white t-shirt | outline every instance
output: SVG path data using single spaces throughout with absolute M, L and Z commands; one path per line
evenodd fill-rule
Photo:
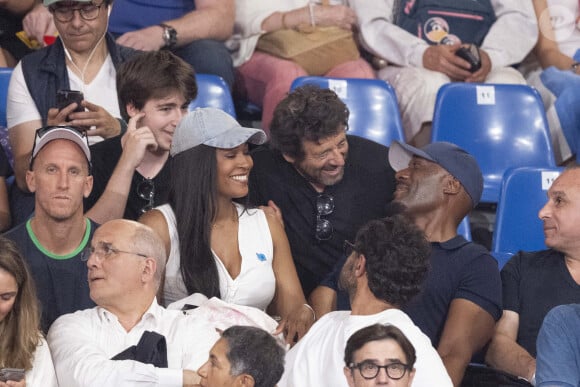
M 580 12 L 578 0 L 548 0 L 548 9 L 553 30 L 555 35 L 555 39 L 561 51 L 568 56 L 573 57 L 577 50 L 580 49 Z
M 412 321 L 405 313 L 397 309 L 389 309 L 377 314 L 364 316 L 360 315 L 351 315 L 349 311 L 338 311 L 329 313 L 325 315 L 311 327 L 307 334 L 287 353 L 285 371 L 278 387 L 301 387 L 305 386 L 328 387 L 347 387 L 347 380 L 343 373 L 344 361 L 344 352 L 348 338 L 354 333 L 360 329 L 377 323 L 390 324 L 400 329 L 414 346 L 417 359 L 415 365 L 416 373 L 411 387 L 451 387 L 452 383 L 441 359 L 428 338 Z
M 116 70 L 109 54 L 93 81 L 88 84 L 83 84 L 80 78 L 67 67 L 70 87 L 71 90 L 79 90 L 83 92 L 85 100 L 102 107 L 114 117 L 121 117 L 117 96 L 116 81 Z M 21 63 L 18 63 L 13 72 L 9 85 L 7 103 L 7 122 L 8 128 L 12 128 L 17 125 L 30 121 L 41 120 L 41 116 L 26 84 L 23 73 Z M 98 136 L 91 136 L 90 140 L 92 144 L 103 139 Z

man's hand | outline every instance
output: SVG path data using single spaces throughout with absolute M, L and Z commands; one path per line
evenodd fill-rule
M 469 70 L 471 66 L 467 61 L 455 55 L 455 52 L 462 46 L 459 44 L 452 45 L 437 45 L 429 46 L 424 53 L 423 58 L 423 64 L 424 68 L 442 73 L 446 75 L 454 81 L 462 81 L 472 76 L 472 74 Z
M 164 47 L 165 43 L 163 39 L 163 28 L 156 25 L 142 29 L 128 32 L 120 36 L 116 41 L 118 44 L 138 50 L 147 51 L 156 51 Z
M 349 7 L 341 5 L 333 5 L 331 6 L 316 6 L 314 9 L 314 14 L 316 25 L 325 26 L 337 26 L 344 29 L 350 30 L 357 21 L 354 11 Z
M 45 46 L 44 36 L 57 36 L 57 31 L 54 24 L 52 15 L 47 8 L 41 3 L 37 3 L 31 11 L 27 13 L 22 22 L 24 30 L 29 38 L 37 41 L 41 46 Z
M 123 136 L 121 140 L 123 151 L 120 162 L 127 162 L 132 169 L 136 169 L 142 161 L 147 150 L 155 151 L 158 145 L 152 131 L 146 126 L 144 126 L 137 128 L 138 122 L 141 118 L 145 116 L 145 113 L 139 113 L 130 119 L 127 127 L 127 131 Z
M 94 128 L 86 131 L 88 136 L 101 136 L 104 138 L 114 137 L 120 133 L 121 127 L 119 121 L 108 113 L 103 107 L 84 100 L 80 103 L 89 111 L 71 113 L 68 117 L 70 120 L 67 124 L 81 127 Z
M 198 382 L 199 383 L 201 379 L 197 372 L 189 370 L 183 370 L 183 387 L 195 387 L 199 386 Z
M 483 50 L 479 48 L 479 52 L 481 61 L 481 68 L 477 71 L 471 74 L 471 76 L 465 79 L 465 82 L 485 82 L 486 78 L 491 70 L 491 62 L 488 54 Z

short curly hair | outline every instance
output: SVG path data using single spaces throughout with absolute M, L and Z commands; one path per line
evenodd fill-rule
M 270 129 L 270 143 L 272 148 L 292 157 L 299 159 L 304 155 L 302 140 L 317 141 L 337 134 L 343 128 L 348 129 L 349 109 L 339 98 L 334 91 L 311 85 L 305 85 L 294 90 L 284 99 L 276 107 Z
M 370 221 L 358 231 L 354 245 L 354 250 L 366 258 L 366 271 L 369 287 L 374 296 L 391 304 L 399 307 L 403 306 L 420 291 L 429 269 L 431 248 L 422 231 L 404 215 L 399 214 L 381 219 Z

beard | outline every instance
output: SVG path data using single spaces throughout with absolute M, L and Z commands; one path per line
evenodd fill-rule
M 355 269 L 355 260 L 347 259 L 340 273 L 338 284 L 339 289 L 346 291 L 351 298 L 355 292 L 357 287 L 356 280 L 354 273 Z

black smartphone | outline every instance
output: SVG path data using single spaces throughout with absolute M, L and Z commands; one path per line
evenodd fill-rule
M 11 381 L 21 381 L 25 376 L 25 370 L 23 369 L 11 368 L 4 368 L 0 369 L 0 381 L 4 382 Z
M 469 44 L 471 45 L 461 47 L 456 51 L 455 55 L 465 60 L 470 63 L 471 67 L 469 70 L 471 73 L 475 72 L 481 68 L 481 60 L 479 50 L 477 46 L 473 44 Z
M 77 103 L 77 108 L 72 112 L 82 112 L 86 110 L 81 104 L 84 98 L 84 94 L 80 91 L 74 90 L 57 90 L 56 100 L 57 108 L 61 110 L 66 107 L 73 103 Z M 66 121 L 69 121 L 68 116 Z

